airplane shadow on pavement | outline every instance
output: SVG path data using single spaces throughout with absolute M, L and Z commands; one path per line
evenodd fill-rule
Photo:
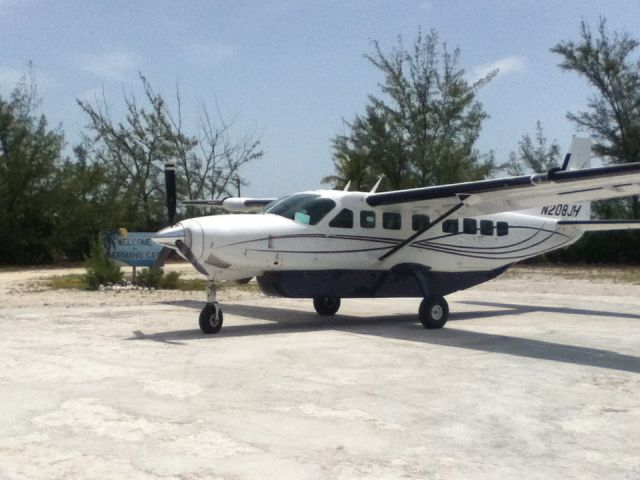
M 172 331 L 148 334 L 136 330 L 128 340 L 145 340 L 180 345 L 187 341 L 234 337 L 333 330 L 365 335 L 370 335 L 406 341 L 508 355 L 630 372 L 640 374 L 640 357 L 600 349 L 570 345 L 519 337 L 459 329 L 452 323 L 440 330 L 426 330 L 417 321 L 415 314 L 371 317 L 360 317 L 338 314 L 331 317 L 320 317 L 314 312 L 276 307 L 230 304 L 224 304 L 224 310 L 226 314 L 251 318 L 267 323 L 236 325 L 226 323 L 220 332 L 214 335 L 205 335 L 198 329 Z M 468 301 L 459 303 L 497 308 L 493 310 L 451 313 L 449 322 L 514 315 L 542 311 L 563 314 L 595 315 L 621 318 L 640 319 L 640 315 L 569 308 Z M 202 302 L 185 301 L 181 302 L 165 302 L 169 304 L 198 309 L 202 308 Z

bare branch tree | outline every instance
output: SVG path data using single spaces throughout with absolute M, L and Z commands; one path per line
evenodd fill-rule
M 111 116 L 105 96 L 94 104 L 78 99 L 78 103 L 90 119 L 89 127 L 93 136 L 87 136 L 87 142 L 95 156 L 111 167 L 116 189 L 120 190 L 119 194 L 130 199 L 132 212 L 141 212 L 143 217 L 143 227 L 149 229 L 156 228 L 164 223 L 164 191 L 162 172 L 164 164 L 169 161 L 175 162 L 178 170 L 178 195 L 182 198 L 217 198 L 231 193 L 230 185 L 236 180 L 243 182 L 239 175 L 240 168 L 250 161 L 260 158 L 263 153 L 253 133 L 235 140 L 230 133 L 233 123 L 225 121 L 216 103 L 216 119 L 214 121 L 203 104 L 197 134 L 186 133 L 184 125 L 182 96 L 178 85 L 175 94 L 176 110 L 172 112 L 162 96 L 153 89 L 147 78 L 140 74 L 144 92 L 144 103 L 141 107 L 133 94 L 124 94 L 126 113 L 124 120 L 116 122 Z

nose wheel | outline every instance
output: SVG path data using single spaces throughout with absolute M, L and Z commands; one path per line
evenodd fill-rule
M 418 317 L 423 326 L 428 329 L 438 329 L 443 327 L 448 320 L 449 310 L 448 304 L 444 297 L 436 296 L 428 296 L 423 299 L 420 305 Z
M 203 333 L 208 334 L 215 334 L 221 329 L 223 322 L 223 314 L 219 304 L 217 302 L 213 303 L 207 303 L 200 313 L 199 322 L 200 327 Z

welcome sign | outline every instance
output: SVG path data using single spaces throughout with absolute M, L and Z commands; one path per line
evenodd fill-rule
M 123 236 L 116 233 L 109 235 L 107 249 L 109 258 L 119 263 L 131 266 L 142 267 L 152 267 L 154 264 L 162 248 L 151 240 L 152 232 L 130 232 Z

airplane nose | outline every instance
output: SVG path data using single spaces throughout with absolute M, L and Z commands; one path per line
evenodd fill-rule
M 151 237 L 152 241 L 165 247 L 174 248 L 175 250 L 175 241 L 180 240 L 183 242 L 189 247 L 191 247 L 190 235 L 188 235 L 181 223 L 173 226 L 165 228 L 157 232 Z

